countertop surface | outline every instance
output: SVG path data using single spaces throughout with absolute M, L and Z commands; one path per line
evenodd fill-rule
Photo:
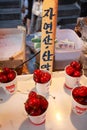
M 35 84 L 33 80 L 33 76 L 32 74 L 26 75 L 17 76 L 17 90 L 15 94 L 11 95 L 7 95 L 1 87 L 0 90 L 0 130 L 87 130 L 87 114 L 82 116 L 79 116 L 73 113 L 72 109 L 71 96 L 71 90 L 69 90 L 64 86 L 65 78 L 64 71 L 57 71 L 52 73 L 52 83 L 50 87 L 49 93 L 50 93 L 49 97 L 47 98 L 49 102 L 49 106 L 47 111 L 46 120 L 42 125 L 35 125 L 31 123 L 27 114 L 24 108 L 24 104 L 28 96 L 28 93 L 32 90 L 36 90 L 35 88 Z M 83 76 L 82 75 L 81 82 L 79 83 L 86 85 L 87 87 L 87 77 Z M 52 96 L 56 97 L 55 98 L 54 100 Z

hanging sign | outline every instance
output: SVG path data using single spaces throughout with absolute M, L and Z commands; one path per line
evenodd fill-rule
M 53 64 L 55 52 L 54 53 L 55 48 L 54 48 L 55 46 L 54 45 L 56 32 L 58 12 L 58 0 L 44 0 L 43 3 L 42 19 L 42 31 L 41 42 L 41 46 L 40 61 L 40 69 L 44 69 L 49 71 L 52 72 L 53 68 Z

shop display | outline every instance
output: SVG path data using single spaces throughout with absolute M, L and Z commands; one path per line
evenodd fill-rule
M 7 94 L 3 92 L 1 88 L 0 89 L 0 113 L 1 129 L 3 130 L 10 129 L 8 130 L 14 129 L 12 130 L 19 129 L 23 129 L 29 130 L 27 129 L 32 130 L 36 129 L 37 126 L 38 129 L 44 129 L 44 125 L 46 130 L 50 130 L 50 128 L 53 128 L 53 130 L 55 125 L 55 130 L 56 130 L 60 129 L 61 125 L 61 120 L 63 125 L 62 125 L 64 129 L 66 128 L 68 129 L 67 125 L 69 124 L 69 127 L 73 130 L 75 130 L 76 128 L 73 124 L 75 123 L 78 124 L 78 122 L 81 122 L 77 129 L 81 128 L 87 128 L 87 115 L 86 117 L 87 109 L 87 104 L 85 105 L 86 109 L 84 116 L 83 114 L 79 114 L 83 116 L 80 118 L 79 118 L 78 114 L 74 115 L 72 104 L 73 101 L 71 92 L 73 91 L 64 87 L 65 78 L 64 71 L 57 71 L 52 73 L 51 82 L 51 84 L 49 88 L 49 96 L 46 97 L 41 94 L 38 94 L 36 87 L 36 84 L 33 78 L 33 75 L 29 74 L 30 75 L 23 75 L 17 76 L 17 92 L 8 98 Z M 86 84 L 87 80 L 87 78 L 83 75 L 82 74 L 82 78 L 80 81 L 81 84 Z M 87 96 L 84 94 L 82 89 L 79 94 L 86 97 L 84 98 L 87 99 Z M 14 128 L 12 124 L 11 126 L 10 120 L 11 121 L 14 123 Z M 85 94 L 86 94 L 87 94 L 87 87 L 85 90 Z M 55 95 L 55 99 L 51 97 Z M 82 111 L 85 110 L 85 109 L 81 109 Z M 79 106 L 81 107 L 79 109 L 84 107 Z M 43 87 L 45 86 L 41 86 L 39 87 Z M 73 119 L 73 123 L 72 125 L 72 121 Z M 76 95 L 75 91 L 74 94 Z M 81 86 L 77 87 L 80 88 L 80 87 Z M 37 98 L 38 96 L 39 98 L 39 99 Z M 83 99 L 82 97 L 81 100 Z M 87 103 L 86 101 L 84 102 Z M 38 107 L 41 106 L 40 108 Z M 78 108 L 77 106 L 76 109 Z
M 57 6 L 58 4 L 56 0 L 54 1 L 50 0 L 49 5 L 47 0 L 45 0 L 46 4 L 44 4 L 43 12 L 42 31 L 42 38 L 40 33 L 37 34 L 39 35 L 31 40 L 34 44 L 35 43 L 34 47 L 37 49 L 41 49 L 40 65 L 40 69 L 36 69 L 32 75 L 18 75 L 14 70 L 7 67 L 0 69 L 0 87 L 4 89 L 7 94 L 15 94 L 8 98 L 1 89 L 0 98 L 0 128 L 3 130 L 22 130 L 26 129 L 31 130 L 39 129 L 44 130 L 64 130 L 70 128 L 71 130 L 85 130 L 84 125 L 87 130 L 87 117 L 83 118 L 85 119 L 80 119 L 79 116 L 73 116 L 72 110 L 78 115 L 87 115 L 87 86 L 81 83 L 82 76 L 84 84 L 87 82 L 87 77 L 84 82 L 83 66 L 78 60 L 82 52 L 82 46 L 83 42 L 76 34 L 73 30 L 69 29 L 60 29 L 56 30 Z M 15 40 L 13 36 L 12 39 L 10 34 L 5 40 L 3 35 L 1 39 L 1 49 L 3 46 L 3 39 L 7 43 L 4 46 L 10 54 L 7 57 L 7 51 L 5 55 L 2 55 L 3 53 L 2 48 L 0 53 L 3 57 L 0 58 L 3 60 L 13 58 L 25 61 L 25 42 L 23 38 L 22 33 L 19 33 L 15 35 L 17 39 L 15 45 Z M 55 50 L 55 61 L 73 60 L 69 64 L 63 67 L 64 71 L 59 71 L 53 72 L 52 70 L 53 68 L 54 52 Z M 14 53 L 9 51 L 9 43 L 12 45 L 12 49 L 16 46 Z M 10 37 L 12 42 L 9 42 Z M 18 34 L 21 35 L 19 39 Z M 80 121 L 79 126 L 77 123 Z M 55 32 L 56 33 L 56 40 L 55 37 Z M 79 128 L 81 124 L 81 129 Z M 46 22 L 45 17 L 47 20 Z M 82 127 L 83 122 L 83 129 Z M 13 46 L 14 42 L 14 47 Z M 60 64 L 61 66 L 61 61 Z M 18 80 L 18 85 L 17 83 Z

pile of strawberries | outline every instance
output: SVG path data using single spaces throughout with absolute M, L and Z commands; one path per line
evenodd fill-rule
M 28 96 L 28 98 L 24 104 L 25 105 L 25 109 L 28 114 L 32 116 L 37 116 L 43 114 L 46 110 L 48 106 L 48 102 L 45 97 L 42 96 L 37 94 L 35 91 L 31 91 Z
M 16 75 L 15 71 L 7 67 L 3 68 L 0 70 L 0 82 L 3 83 L 7 83 L 13 80 L 15 80 L 13 79 L 17 76 Z
M 78 61 L 72 61 L 68 66 L 67 65 L 65 70 L 68 75 L 74 77 L 80 77 L 82 74 L 82 64 Z
M 77 87 L 73 89 L 72 94 L 74 99 L 79 103 L 83 105 L 87 105 L 87 87 L 85 86 L 79 86 L 81 87 Z
M 51 74 L 49 72 L 38 69 L 37 68 L 34 72 L 33 77 L 34 81 L 38 83 L 44 83 L 48 82 L 51 78 Z

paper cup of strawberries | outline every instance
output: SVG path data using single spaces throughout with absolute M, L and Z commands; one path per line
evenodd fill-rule
M 50 72 L 46 71 L 48 70 L 43 70 L 37 69 L 34 71 L 33 78 L 36 84 L 36 89 L 38 94 L 40 94 L 44 96 L 47 96 L 49 94 L 49 90 L 51 78 L 51 76 Z
M 31 91 L 28 96 L 28 98 L 24 104 L 25 108 L 25 110 L 27 113 L 31 122 L 36 125 L 40 125 L 45 122 L 47 109 L 48 107 L 48 103 L 47 99 L 43 96 L 38 94 L 34 91 Z
M 74 88 L 80 85 L 80 80 L 83 73 L 82 72 L 82 64 L 78 61 L 72 61 L 70 64 L 65 67 L 65 87 L 68 87 L 66 88 L 70 89 Z
M 17 75 L 16 71 L 14 71 L 14 70 L 7 67 L 3 68 L 0 70 L 0 87 L 2 87 L 5 91 L 7 94 L 12 94 L 16 91 L 17 85 L 17 77 L 16 79 Z
M 79 86 L 81 87 L 77 87 L 73 89 L 72 90 L 71 97 L 72 95 L 72 110 L 73 110 L 75 114 L 79 115 L 83 115 L 87 113 L 87 86 Z

